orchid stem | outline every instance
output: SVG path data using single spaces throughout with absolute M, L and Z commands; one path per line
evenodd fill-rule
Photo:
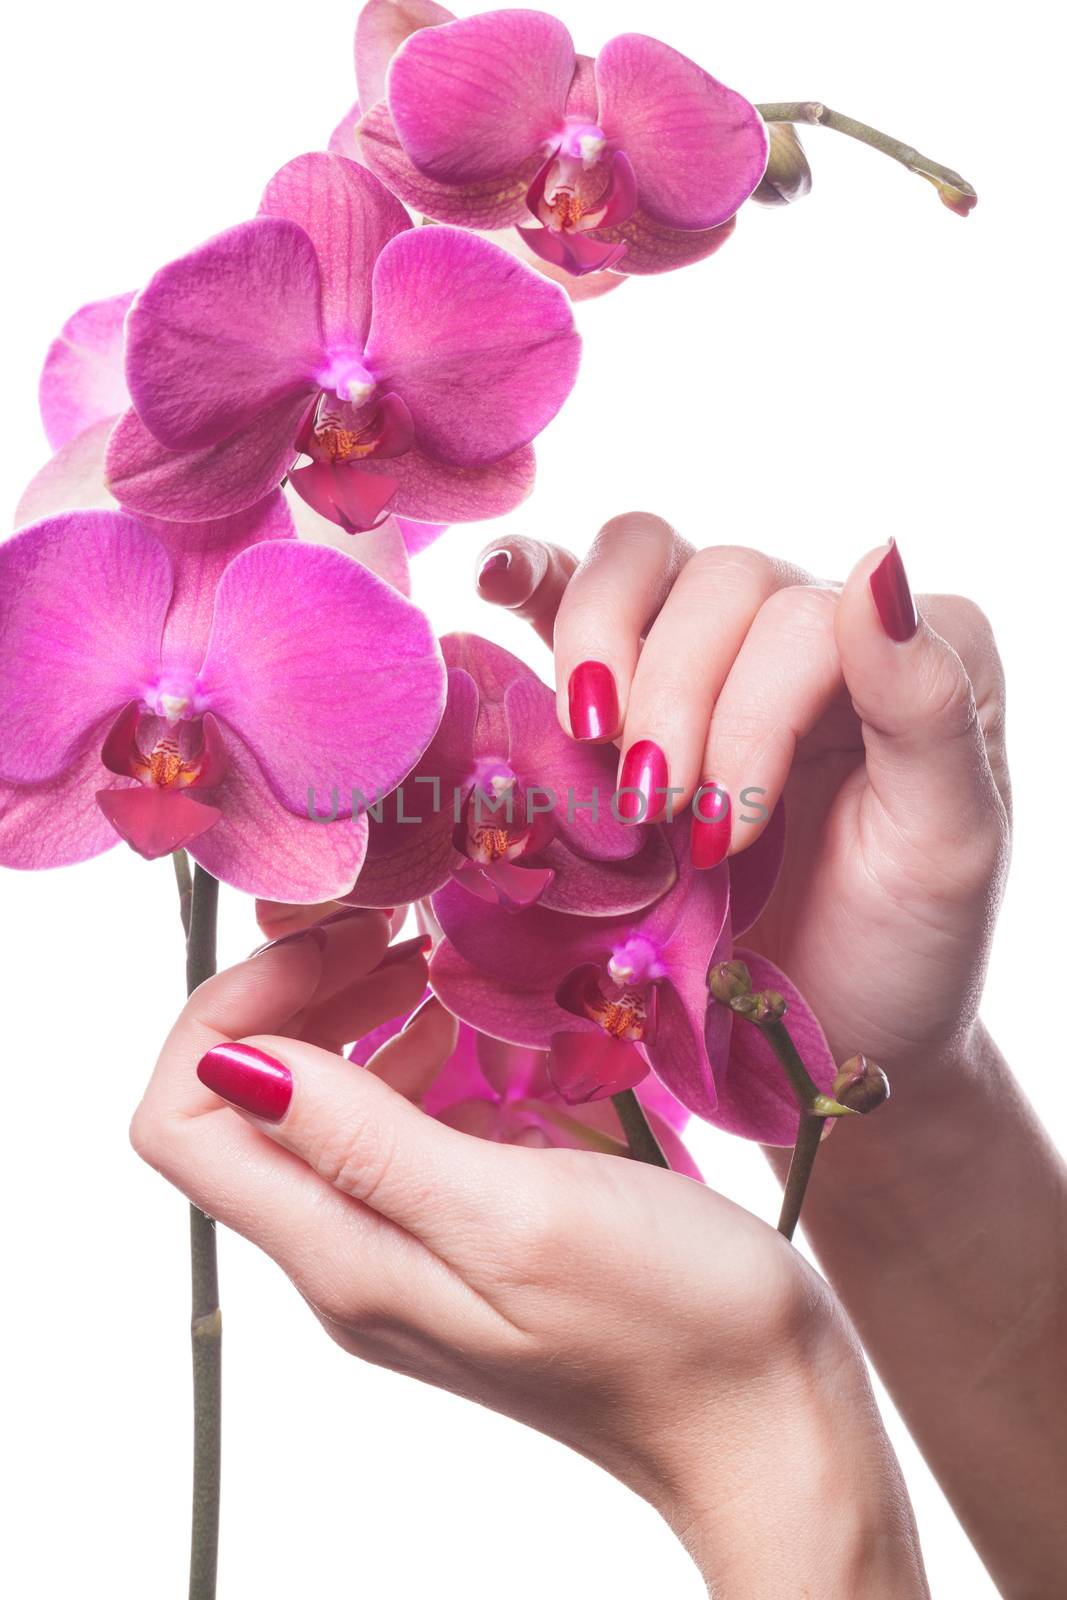
M 611 1098 L 628 1143 L 630 1156 L 647 1164 L 669 1169 L 669 1163 L 649 1122 L 642 1106 L 633 1089 L 627 1089 L 614 1094 Z
M 187 942 L 189 934 L 193 888 L 193 882 L 189 859 L 185 849 L 178 849 L 172 853 L 172 859 L 175 877 L 179 893 L 179 910 L 182 925 Z
M 789 1167 L 777 1229 L 787 1240 L 792 1240 L 800 1215 L 805 1195 L 823 1134 L 824 1118 L 818 1115 L 802 1111 L 796 1140 Z
M 831 109 L 818 101 L 797 101 L 761 104 L 756 107 L 765 121 L 771 123 L 799 123 L 826 127 L 857 140 L 897 161 L 910 171 L 925 178 L 936 186 L 947 185 L 973 204 L 978 197 L 971 184 L 954 171 L 922 155 L 911 146 L 864 123 Z
M 188 1600 L 214 1600 L 216 1589 L 219 1522 L 221 1450 L 221 1335 L 215 1222 L 195 1206 L 190 1206 L 191 1306 L 194 1435 L 192 1509 Z M 175 870 L 181 898 L 182 919 L 187 938 L 186 978 L 189 995 L 216 971 L 218 881 L 198 864 L 190 884 L 188 860 L 182 865 L 175 852 Z

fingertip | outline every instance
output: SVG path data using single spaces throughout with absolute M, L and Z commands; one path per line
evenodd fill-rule
M 547 572 L 550 559 L 548 547 L 539 541 L 517 538 L 495 541 L 483 549 L 478 558 L 476 584 L 479 595 L 489 602 L 507 609 L 516 609 L 529 601 Z

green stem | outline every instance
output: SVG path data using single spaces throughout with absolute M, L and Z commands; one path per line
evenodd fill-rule
M 907 144 L 868 125 L 836 111 L 816 100 L 761 104 L 756 108 L 767 123 L 799 123 L 826 127 L 857 140 L 897 161 L 910 171 L 925 178 L 939 188 L 943 186 L 958 191 L 964 202 L 977 200 L 975 189 L 960 174 L 924 156 Z
M 819 1117 L 831 1115 L 851 1115 L 848 1109 L 831 1097 L 822 1093 L 812 1079 L 783 1020 L 756 1023 L 772 1048 L 789 1079 L 801 1111 Z
M 215 1220 L 190 1205 L 191 1303 L 191 1334 L 193 1378 L 194 1456 L 189 1581 L 189 1600 L 215 1600 L 219 1522 L 221 1451 L 221 1316 L 219 1301 Z M 218 881 L 198 864 L 192 881 L 187 923 L 183 912 L 187 935 L 187 989 L 190 994 L 216 971 Z M 176 856 L 175 870 L 185 906 L 182 868 Z
M 171 855 L 179 895 L 179 908 L 181 921 L 187 942 L 189 936 L 192 900 L 193 882 L 188 853 L 183 849 L 178 849 Z
M 777 1229 L 787 1239 L 791 1240 L 800 1217 L 803 1202 L 823 1133 L 824 1117 L 802 1111 L 797 1137 L 789 1167 Z
M 669 1163 L 649 1122 L 638 1098 L 632 1088 L 615 1093 L 611 1098 L 627 1140 L 631 1157 L 645 1163 L 669 1169 Z

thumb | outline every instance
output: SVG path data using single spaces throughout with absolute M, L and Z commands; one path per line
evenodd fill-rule
M 836 611 L 835 632 L 845 682 L 862 725 L 870 792 L 900 837 L 927 851 L 936 851 L 947 867 L 954 856 L 978 865 L 980 843 L 1003 840 L 1006 813 L 993 778 L 971 680 L 958 652 L 926 622 L 915 604 L 899 550 L 893 541 L 864 557 L 847 580 Z
M 577 557 L 560 547 L 523 537 L 514 537 L 497 541 L 483 551 L 478 560 L 477 587 L 482 598 L 512 611 L 530 623 L 543 642 L 552 648 L 555 619 L 566 587 L 578 564 Z

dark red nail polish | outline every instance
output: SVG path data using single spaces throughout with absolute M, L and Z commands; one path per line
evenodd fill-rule
M 591 660 L 580 663 L 571 674 L 568 686 L 568 708 L 572 735 L 579 740 L 610 740 L 619 732 L 619 705 L 614 675 L 604 663 Z
M 918 618 L 911 590 L 899 551 L 894 538 L 886 555 L 870 575 L 869 582 L 872 595 L 881 624 L 888 637 L 897 642 L 905 642 L 913 637 L 918 627 Z
M 668 770 L 666 758 L 658 745 L 650 740 L 640 740 L 630 747 L 623 760 L 615 812 L 622 821 L 655 821 L 664 812 L 666 799 L 665 791 L 668 783 Z
M 429 935 L 418 935 L 390 946 L 381 959 L 375 971 L 380 971 L 386 968 L 400 964 L 418 954 L 426 954 L 431 950 L 433 941 Z
M 694 798 L 693 807 L 694 814 L 691 835 L 691 860 L 694 867 L 700 870 L 710 869 L 720 864 L 728 853 L 731 836 L 731 806 L 729 793 L 718 784 L 702 785 Z
M 501 549 L 489 553 L 480 564 L 477 575 L 477 586 L 482 589 L 487 587 L 491 589 L 494 582 L 505 574 L 511 565 L 511 553 L 505 549 Z
M 240 1043 L 216 1045 L 203 1056 L 197 1066 L 197 1075 L 202 1083 L 221 1098 L 263 1120 L 270 1122 L 280 1121 L 287 1111 L 292 1093 L 292 1078 L 289 1069 L 282 1063 L 254 1047 Z

